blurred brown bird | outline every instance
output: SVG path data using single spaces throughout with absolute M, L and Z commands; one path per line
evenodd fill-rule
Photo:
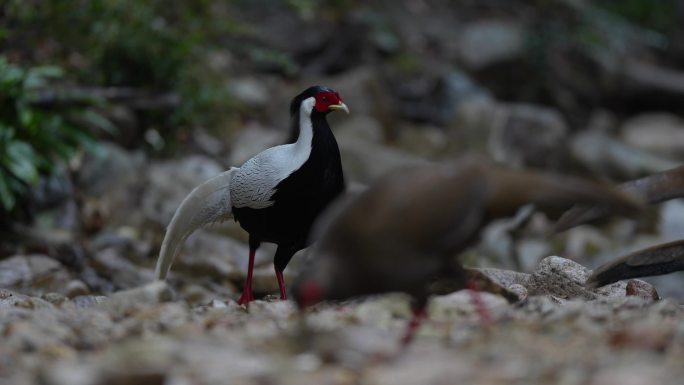
M 595 288 L 616 282 L 625 279 L 666 274 L 677 271 L 684 270 L 684 241 L 676 241 L 647 248 L 618 258 L 595 269 L 585 285 L 589 288 Z M 647 202 L 653 204 L 676 198 L 684 197 L 684 165 L 675 168 L 638 179 L 626 182 L 619 186 L 621 190 L 639 195 Z M 605 208 L 593 206 L 579 206 L 574 207 L 566 212 L 555 225 L 555 231 L 562 231 L 606 216 Z
M 576 203 L 595 204 L 607 207 L 611 213 L 634 214 L 642 205 L 630 195 L 600 184 L 571 177 L 507 169 L 471 159 L 456 163 L 420 167 L 395 173 L 385 178 L 356 197 L 339 202 L 322 217 L 317 227 L 320 239 L 316 257 L 295 283 L 293 294 L 300 307 L 304 308 L 322 300 L 339 300 L 357 296 L 399 291 L 409 293 L 414 299 L 413 308 L 414 318 L 409 325 L 403 341 L 410 341 L 414 331 L 425 314 L 429 283 L 436 278 L 445 277 L 458 280 L 465 286 L 466 281 L 461 262 L 454 257 L 476 241 L 482 228 L 492 220 L 514 214 L 519 207 L 531 203 L 546 213 L 564 209 Z
M 626 182 L 617 187 L 621 190 L 642 197 L 646 203 L 654 204 L 676 198 L 684 197 L 684 166 L 680 166 L 675 168 L 638 179 Z M 561 216 L 554 226 L 554 232 L 561 232 L 576 226 L 603 218 L 610 214 L 607 207 L 587 205 L 576 205 Z
M 595 269 L 587 281 L 585 286 L 589 288 L 595 288 L 610 284 L 625 279 L 667 274 L 677 271 L 684 271 L 684 240 L 680 240 L 654 246 L 620 257 Z

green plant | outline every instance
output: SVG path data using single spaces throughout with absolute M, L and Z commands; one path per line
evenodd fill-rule
M 221 3 L 210 0 L 171 3 L 163 0 L 136 1 L 132 0 L 8 0 L 5 10 L 10 26 L 4 40 L 7 50 L 18 52 L 29 62 L 42 63 L 46 58 L 68 70 L 71 77 L 79 83 L 107 87 L 116 86 L 140 88 L 150 92 L 178 94 L 183 102 L 182 107 L 144 118 L 152 125 L 165 131 L 172 131 L 179 126 L 198 126 L 211 125 L 225 113 L 228 96 L 222 83 L 228 74 L 209 68 L 207 54 L 221 45 L 226 36 L 240 33 L 240 24 L 230 18 L 230 13 L 226 8 L 230 2 Z M 4 38 L 0 32 L 0 51 Z
M 37 182 L 40 174 L 52 172 L 56 159 L 69 160 L 82 146 L 93 148 L 97 144 L 87 129 L 72 123 L 76 117 L 107 130 L 113 129 L 110 123 L 86 106 L 70 107 L 61 107 L 53 106 L 47 108 L 36 103 L 40 94 L 46 90 L 53 80 L 63 77 L 62 71 L 59 67 L 43 66 L 25 68 L 8 62 L 5 57 L 0 56 L 0 211 L 10 212 L 25 195 L 29 187 Z
M 656 1 L 648 0 L 608 0 L 598 3 L 599 6 L 614 14 L 636 23 L 642 27 L 661 33 L 668 33 L 676 22 L 676 14 L 677 0 L 660 0 Z

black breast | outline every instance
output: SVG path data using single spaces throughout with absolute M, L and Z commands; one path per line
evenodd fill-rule
M 260 241 L 271 242 L 279 244 L 289 244 L 304 243 L 316 218 L 344 189 L 344 181 L 338 145 L 325 119 L 325 115 L 315 112 L 312 115 L 313 136 L 310 156 L 302 166 L 278 184 L 272 197 L 273 205 L 265 209 L 233 208 L 233 214 L 250 236 Z

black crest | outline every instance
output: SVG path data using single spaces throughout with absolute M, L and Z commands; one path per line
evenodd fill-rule
M 298 112 L 301 105 L 302 101 L 319 93 L 320 92 L 336 92 L 330 88 L 323 86 L 316 85 L 308 88 L 294 98 L 291 103 L 290 108 L 290 115 L 293 116 Z

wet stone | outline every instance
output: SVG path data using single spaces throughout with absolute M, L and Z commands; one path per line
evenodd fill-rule
M 659 296 L 655 287 L 652 285 L 644 281 L 636 279 L 632 279 L 627 282 L 626 287 L 626 296 L 635 296 L 647 299 L 654 300 L 658 300 Z

